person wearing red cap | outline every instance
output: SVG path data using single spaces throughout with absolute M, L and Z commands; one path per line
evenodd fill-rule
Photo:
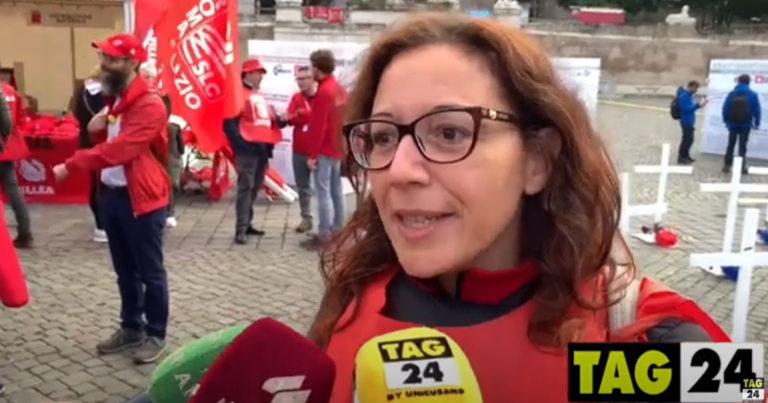
M 29 214 L 24 198 L 20 191 L 17 181 L 14 163 L 26 157 L 29 151 L 23 137 L 18 130 L 18 125 L 22 115 L 22 98 L 15 88 L 8 83 L 0 80 L 0 94 L 7 102 L 10 113 L 11 129 L 8 137 L 3 139 L 0 149 L 0 184 L 9 201 L 14 213 L 17 224 L 17 236 L 14 240 L 14 245 L 18 248 L 28 248 L 32 246 L 33 239 Z
M 57 180 L 63 180 L 72 171 L 99 171 L 102 188 L 100 198 L 102 217 L 121 299 L 121 328 L 108 339 L 98 344 L 97 351 L 101 354 L 111 354 L 134 348 L 134 362 L 149 363 L 158 359 L 164 350 L 169 311 L 169 296 L 162 244 L 162 237 L 170 191 L 169 179 L 164 166 L 167 149 L 166 123 L 169 119 L 160 96 L 145 79 L 138 74 L 140 64 L 147 59 L 147 53 L 138 39 L 131 34 L 118 34 L 92 44 L 98 49 L 107 107 L 93 118 L 89 125 L 89 131 L 106 133 L 106 140 L 89 149 L 79 150 L 63 164 L 53 167 Z
M 247 244 L 248 235 L 263 236 L 264 232 L 255 228 L 252 224 L 253 218 L 253 204 L 264 181 L 269 160 L 272 156 L 274 145 L 282 140 L 281 128 L 286 126 L 287 122 L 283 117 L 278 116 L 260 91 L 260 84 L 267 71 L 257 58 L 250 58 L 243 63 L 241 76 L 244 88 L 244 108 L 239 116 L 223 120 L 224 131 L 230 143 L 235 156 L 236 168 L 238 175 L 236 197 L 236 215 L 235 244 Z

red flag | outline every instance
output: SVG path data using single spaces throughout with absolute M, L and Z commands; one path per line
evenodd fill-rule
M 134 21 L 133 34 L 144 42 L 147 35 L 155 24 L 159 21 L 165 10 L 168 2 L 167 0 L 134 0 Z
M 235 0 L 175 0 L 170 2 L 162 19 L 155 25 L 158 64 L 163 66 L 164 89 L 170 95 L 174 114 L 186 120 L 195 135 L 197 146 L 201 151 L 211 153 L 219 150 L 227 143 L 222 128 L 222 119 L 239 115 L 242 104 L 242 88 L 239 71 L 239 50 L 237 18 L 237 4 Z

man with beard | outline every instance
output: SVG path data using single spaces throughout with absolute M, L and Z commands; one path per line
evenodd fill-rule
M 138 74 L 140 64 L 147 60 L 147 53 L 138 38 L 130 34 L 118 34 L 92 44 L 98 51 L 103 77 L 103 87 L 106 97 L 107 108 L 90 122 L 89 131 L 106 131 L 106 140 L 89 149 L 79 150 L 63 164 L 53 167 L 57 180 L 63 180 L 71 171 L 101 171 L 102 192 L 100 197 L 102 216 L 121 299 L 121 327 L 109 338 L 98 344 L 97 351 L 101 354 L 111 354 L 134 348 L 134 362 L 149 363 L 158 359 L 164 350 L 169 311 L 169 296 L 162 244 L 162 235 L 165 222 L 170 190 L 169 180 L 165 170 L 165 157 L 167 153 L 167 114 L 161 98 L 148 82 Z
M 251 58 L 243 62 L 241 76 L 244 88 L 244 97 L 245 101 L 242 113 L 236 117 L 224 120 L 223 128 L 234 153 L 237 173 L 235 244 L 246 244 L 248 235 L 263 236 L 264 232 L 254 227 L 252 223 L 254 217 L 253 206 L 264 180 L 269 160 L 272 156 L 274 145 L 282 140 L 281 128 L 286 126 L 287 122 L 276 114 L 272 107 L 268 105 L 259 88 L 266 70 L 258 59 Z

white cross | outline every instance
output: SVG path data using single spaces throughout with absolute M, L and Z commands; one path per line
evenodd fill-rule
M 768 193 L 768 184 L 746 184 L 740 183 L 742 166 L 743 162 L 741 157 L 735 157 L 733 165 L 731 179 L 730 183 L 724 183 L 700 184 L 700 191 L 705 192 L 729 192 L 729 197 L 726 215 L 726 221 L 722 246 L 722 253 L 731 253 L 733 241 L 740 193 Z M 718 265 L 711 267 L 701 267 L 706 271 L 712 274 L 723 275 Z
M 755 252 L 756 235 L 758 224 L 759 213 L 758 209 L 751 208 L 745 210 L 741 246 L 741 251 L 737 253 L 722 252 L 718 253 L 695 253 L 690 255 L 690 265 L 694 267 L 710 267 L 735 266 L 739 268 L 734 300 L 732 342 L 746 342 L 747 321 L 749 308 L 752 276 L 754 267 L 768 265 L 768 252 Z
M 739 198 L 739 204 L 744 205 L 766 205 L 766 210 L 764 218 L 765 222 L 768 223 L 768 198 Z M 748 167 L 748 174 L 759 175 L 768 175 L 768 167 Z
M 670 145 L 666 143 L 662 145 L 661 161 L 659 165 L 655 166 L 649 165 L 640 165 L 634 167 L 634 172 L 640 174 L 659 174 L 657 194 L 656 204 L 659 205 L 665 204 L 665 197 L 669 174 L 692 174 L 693 168 L 690 166 L 669 165 L 670 151 Z M 659 225 L 663 217 L 663 212 L 657 212 L 654 218 L 654 224 Z
M 630 190 L 630 173 L 622 173 L 620 177 L 621 185 L 621 214 L 619 226 L 621 233 L 625 236 L 629 236 L 630 226 L 630 218 L 640 216 L 648 216 L 667 213 L 667 203 L 660 203 L 641 205 L 630 205 L 629 202 L 631 193 Z

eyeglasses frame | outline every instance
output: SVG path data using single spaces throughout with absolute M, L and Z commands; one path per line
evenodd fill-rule
M 347 142 L 348 148 L 352 154 L 356 164 L 362 169 L 366 171 L 379 171 L 388 169 L 394 160 L 394 155 L 390 162 L 379 168 L 370 168 L 363 166 L 353 151 L 353 145 L 351 136 L 354 128 L 362 124 L 379 123 L 384 123 L 392 125 L 397 128 L 398 134 L 397 146 L 399 146 L 402 140 L 408 135 L 412 136 L 419 152 L 427 161 L 437 164 L 452 164 L 462 161 L 471 155 L 476 145 L 482 121 L 486 120 L 504 122 L 519 125 L 521 121 L 510 113 L 491 108 L 479 106 L 470 106 L 466 107 L 444 108 L 431 111 L 417 118 L 410 123 L 406 124 L 399 124 L 386 119 L 365 119 L 353 121 L 343 125 L 342 130 Z M 466 112 L 470 114 L 473 120 L 474 125 L 471 145 L 463 156 L 457 159 L 448 161 L 436 161 L 429 157 L 424 149 L 424 146 L 415 134 L 415 129 L 417 124 L 424 119 L 431 116 L 448 112 Z

